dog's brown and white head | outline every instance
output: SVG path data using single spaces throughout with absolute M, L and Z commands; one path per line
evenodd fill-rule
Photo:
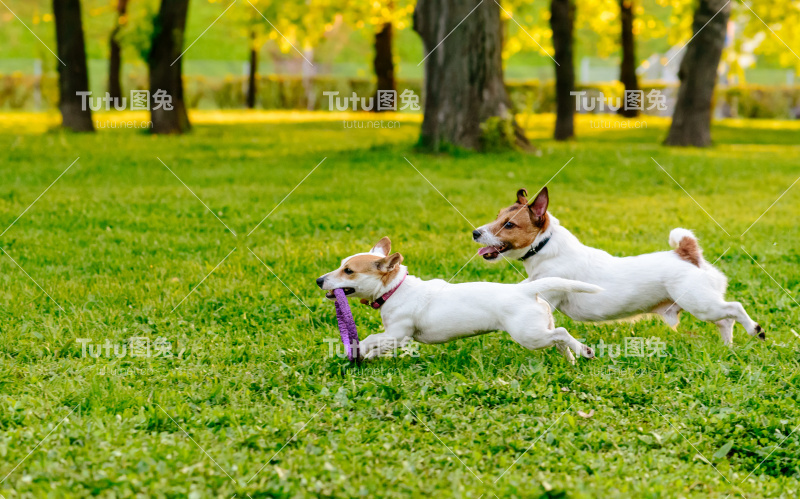
M 331 291 L 325 296 L 330 299 L 335 299 L 332 290 L 342 288 L 347 296 L 370 299 L 374 299 L 385 293 L 388 286 L 400 272 L 403 256 L 399 253 L 390 254 L 391 244 L 389 237 L 383 237 L 369 252 L 356 254 L 343 260 L 339 268 L 316 279 L 316 283 L 321 289 Z
M 522 257 L 530 248 L 538 235 L 547 230 L 550 223 L 550 216 L 547 212 L 549 201 L 548 191 L 545 186 L 532 202 L 528 203 L 526 189 L 520 189 L 516 195 L 516 202 L 509 207 L 500 210 L 496 220 L 473 230 L 473 239 L 478 243 L 485 246 L 478 251 L 486 261 L 498 261 L 502 253 L 506 258 L 516 259 Z

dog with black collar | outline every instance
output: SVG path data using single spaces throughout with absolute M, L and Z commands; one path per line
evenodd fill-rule
M 696 238 L 691 231 L 679 227 L 671 231 L 668 241 L 673 250 L 626 257 L 615 257 L 604 251 L 584 245 L 549 212 L 549 192 L 545 186 L 532 202 L 528 202 L 526 189 L 518 190 L 515 204 L 500 211 L 495 220 L 474 230 L 472 239 L 484 246 L 478 251 L 486 261 L 493 262 L 503 257 L 522 260 L 530 280 L 555 277 L 593 283 L 605 290 L 595 294 L 542 294 L 550 304 L 574 320 L 585 321 L 603 321 L 625 319 L 647 314 L 658 314 L 673 328 L 678 326 L 680 310 L 685 310 L 699 319 L 716 323 L 724 344 L 731 345 L 734 323 L 739 322 L 749 334 L 763 340 L 766 336 L 761 326 L 752 320 L 739 302 L 727 302 L 724 298 L 728 280 L 719 270 L 705 260 Z

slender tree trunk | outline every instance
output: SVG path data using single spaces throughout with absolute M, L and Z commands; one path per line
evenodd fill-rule
M 620 0 L 621 20 L 621 33 L 622 57 L 620 71 L 620 81 L 624 86 L 626 92 L 631 92 L 639 90 L 638 79 L 636 73 L 635 41 L 633 31 L 634 9 L 634 0 Z M 639 114 L 635 106 L 626 106 L 624 101 L 618 112 L 621 116 L 628 117 L 635 117 Z
M 80 0 L 53 0 L 53 10 L 55 22 L 58 58 L 59 84 L 59 106 L 62 116 L 62 127 L 77 132 L 90 132 L 94 130 L 90 106 L 81 104 L 84 99 L 78 92 L 88 92 L 88 74 L 80 5 Z
M 250 48 L 249 69 L 246 103 L 247 109 L 254 109 L 256 104 L 257 84 L 256 86 L 258 67 L 258 49 L 256 45 L 256 34 L 254 30 L 251 30 L 250 37 L 251 43 Z
M 573 37 L 575 6 L 572 0 L 551 0 L 551 16 L 550 21 L 553 37 L 556 81 L 555 85 L 556 95 L 556 122 L 554 136 L 555 140 L 567 140 L 574 137 L 574 113 L 576 105 L 573 96 L 569 93 L 574 91 L 575 83 L 575 75 L 573 59 Z
M 373 110 L 377 112 L 395 107 L 397 103 L 395 98 L 392 102 L 388 102 L 384 105 L 378 106 L 378 91 L 396 91 L 396 84 L 394 71 L 393 52 L 393 31 L 391 21 L 384 24 L 381 30 L 375 36 L 375 56 L 373 62 L 374 70 L 377 80 L 375 103 Z
M 121 28 L 120 19 L 125 16 L 127 8 L 128 0 L 118 0 L 117 7 L 117 22 L 110 36 L 110 46 L 109 59 L 108 90 L 110 97 L 118 99 L 122 98 L 122 92 L 120 80 L 121 64 L 121 48 L 117 40 L 118 33 Z
M 183 133 L 191 129 L 184 100 L 182 76 L 182 60 L 181 53 L 183 48 L 185 27 L 188 11 L 189 0 L 162 0 L 155 22 L 155 33 L 148 59 L 150 92 L 150 107 L 154 133 L 160 134 Z M 160 91 L 171 101 L 167 105 L 155 94 Z
M 492 118 L 498 118 L 509 133 L 504 134 L 509 146 L 528 147 L 529 143 L 513 117 L 511 103 L 504 84 L 501 54 L 502 42 L 499 4 L 493 1 L 463 0 L 418 0 L 414 13 L 414 29 L 421 36 L 425 49 L 425 93 L 424 116 L 419 146 L 434 151 L 440 150 L 448 144 L 469 149 L 480 149 L 484 146 L 482 125 Z
M 725 42 L 727 24 L 732 6 L 724 0 L 701 0 L 694 15 L 693 30 L 695 36 L 686 47 L 679 71 L 680 85 L 675 109 L 668 137 L 664 143 L 668 145 L 706 147 L 711 145 L 711 135 L 710 131 L 713 94 L 718 76 L 717 72 Z

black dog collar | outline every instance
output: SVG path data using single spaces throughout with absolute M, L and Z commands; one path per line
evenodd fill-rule
M 518 260 L 524 261 L 540 252 L 543 248 L 549 241 L 551 237 L 547 237 L 534 247 L 532 247 Z

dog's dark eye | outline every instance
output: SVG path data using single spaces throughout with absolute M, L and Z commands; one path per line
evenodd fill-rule
M 516 225 L 509 221 L 510 222 L 506 222 L 503 227 L 506 229 L 511 229 L 515 227 L 515 226 Z
M 345 274 L 350 275 L 354 273 L 355 272 L 348 268 L 345 268 L 344 271 Z

